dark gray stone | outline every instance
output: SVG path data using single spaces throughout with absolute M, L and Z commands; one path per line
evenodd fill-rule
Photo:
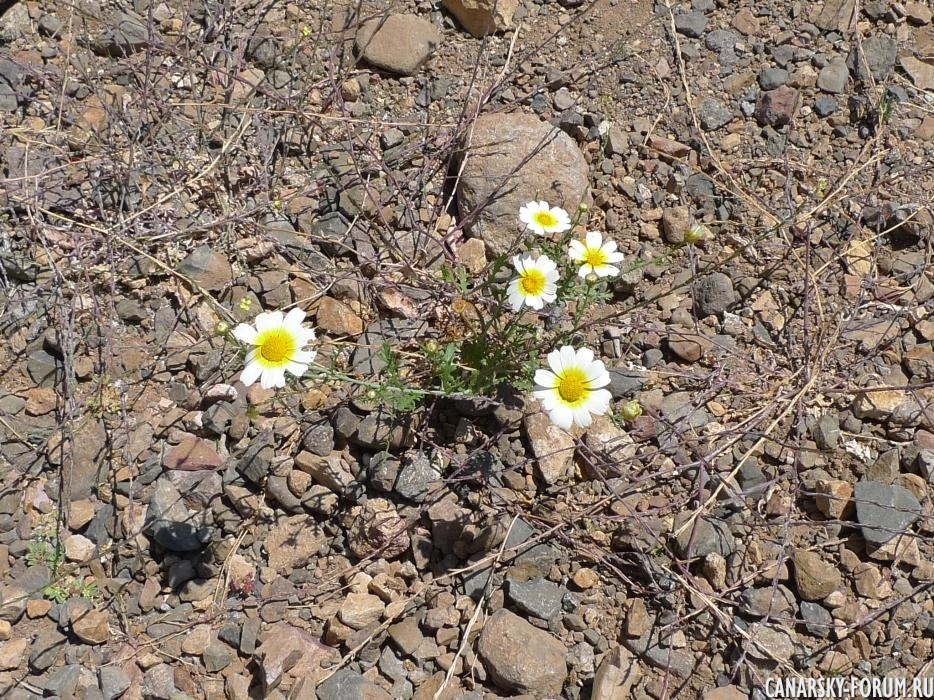
M 332 452 L 335 446 L 334 439 L 334 428 L 330 425 L 326 423 L 320 423 L 310 427 L 304 434 L 302 438 L 302 445 L 307 451 L 320 456 L 327 456 Z
M 256 643 L 261 627 L 261 621 L 256 618 L 247 618 L 242 624 L 239 643 L 239 649 L 242 654 L 249 656 L 253 654 L 256 647 Z
M 261 484 L 268 475 L 271 467 L 271 461 L 275 454 L 271 432 L 264 432 L 254 438 L 249 446 L 237 462 L 235 470 L 254 484 Z
M 732 51 L 740 40 L 739 35 L 729 30 L 721 29 L 716 29 L 708 33 L 705 39 L 705 44 L 708 49 L 719 53 L 725 51 Z
M 428 455 L 418 451 L 402 468 L 394 486 L 394 491 L 408 500 L 418 503 L 423 502 L 432 488 L 440 482 L 441 475 L 439 470 Z
M 872 481 L 861 481 L 856 483 L 854 490 L 854 499 L 856 503 L 857 517 L 862 533 L 868 544 L 879 547 L 898 534 L 904 533 L 921 514 L 921 507 L 916 497 L 909 491 L 901 486 L 884 484 Z
M 91 42 L 91 47 L 94 52 L 104 56 L 120 57 L 132 54 L 143 49 L 149 42 L 148 30 L 145 20 L 134 14 L 126 12 L 119 12 L 111 19 L 101 34 L 93 38 Z
M 156 481 L 156 488 L 150 500 L 146 530 L 153 539 L 169 551 L 185 552 L 201 550 L 210 538 L 210 530 L 199 525 L 200 519 L 188 509 L 177 489 L 166 476 Z
M 391 697 L 381 687 L 369 681 L 358 673 L 348 669 L 341 669 L 318 686 L 315 690 L 318 700 L 345 700 L 349 698 L 369 698 L 373 700 L 380 700 Z
M 716 553 L 728 558 L 736 549 L 735 540 L 726 522 L 712 518 L 702 517 L 696 519 L 676 537 L 675 542 L 679 556 L 686 559 L 703 557 L 711 553 Z M 687 516 L 682 516 L 676 519 L 675 531 L 680 530 L 682 525 L 686 520 Z
M 218 436 L 226 433 L 235 417 L 245 409 L 241 406 L 225 402 L 218 402 L 205 409 L 202 414 L 202 424 L 206 430 L 208 430 Z
M 144 676 L 142 687 L 144 697 L 151 698 L 155 700 L 171 700 L 178 691 L 175 685 L 173 667 L 165 663 L 160 663 L 147 670 Z
M 210 643 L 203 653 L 202 658 L 205 668 L 208 673 L 217 673 L 229 666 L 232 661 L 231 649 L 223 642 L 215 641 Z
M 632 652 L 643 658 L 651 665 L 659 669 L 670 670 L 672 674 L 680 678 L 688 678 L 694 670 L 694 660 L 692 655 L 685 650 L 672 648 L 667 645 L 660 644 L 657 631 L 651 630 L 637 639 L 623 637 L 622 644 Z
M 528 581 L 520 581 L 513 579 L 507 579 L 508 585 L 508 598 L 516 607 L 525 612 L 545 620 L 549 620 L 561 610 L 561 601 L 567 590 L 557 584 L 542 578 L 536 578 Z
M 693 38 L 698 38 L 702 36 L 706 28 L 707 20 L 703 13 L 694 11 L 680 14 L 675 16 L 675 27 L 677 32 L 685 36 Z
M 816 421 L 811 431 L 812 437 L 819 448 L 823 450 L 835 450 L 841 434 L 839 417 L 837 415 L 825 414 Z
M 53 387 L 60 383 L 63 379 L 63 369 L 61 361 L 44 350 L 37 350 L 28 354 L 26 366 L 28 374 L 37 387 Z
M 897 41 L 894 37 L 877 33 L 871 35 L 862 42 L 862 50 L 861 55 L 856 45 L 850 52 L 847 58 L 847 66 L 852 74 L 859 80 L 867 81 L 871 77 L 879 83 L 884 80 L 892 70 L 895 64 L 897 55 Z
M 771 90 L 783 85 L 787 82 L 789 75 L 788 71 L 783 68 L 771 67 L 763 69 L 758 76 L 759 85 L 764 90 Z
M 720 128 L 730 122 L 734 116 L 732 111 L 716 99 L 707 97 L 701 100 L 696 109 L 702 128 L 706 131 L 712 131 Z
M 735 302 L 736 297 L 732 281 L 725 273 L 716 272 L 699 280 L 696 286 L 696 295 L 694 301 L 694 306 L 697 316 L 701 318 L 711 315 L 718 315 L 724 312 Z
M 71 695 L 75 692 L 76 687 L 82 666 L 78 664 L 67 664 L 64 666 L 60 667 L 53 672 L 45 682 L 45 693 L 52 696 L 65 697 Z
M 18 100 L 16 92 L 10 85 L 3 81 L 0 81 L 0 112 L 15 112 L 18 108 Z
M 42 673 L 56 663 L 63 653 L 67 642 L 66 636 L 53 627 L 42 629 L 33 642 L 28 659 L 30 668 L 37 673 Z
M 821 117 L 826 117 L 836 112 L 839 108 L 837 101 L 830 97 L 822 96 L 815 100 L 814 107 L 815 112 Z
M 828 637 L 834 624 L 833 619 L 829 611 L 817 603 L 805 601 L 800 604 L 800 614 L 806 629 L 812 634 L 824 638 Z
M 380 452 L 372 455 L 367 470 L 368 479 L 370 484 L 379 491 L 386 493 L 391 492 L 397 480 L 401 464 L 399 461 L 386 452 Z
M 614 399 L 618 399 L 628 397 L 641 390 L 647 381 L 647 376 L 642 370 L 632 370 L 624 368 L 611 368 L 607 371 L 610 377 L 610 383 L 607 387 Z

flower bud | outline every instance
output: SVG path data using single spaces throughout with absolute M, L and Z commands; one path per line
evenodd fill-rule
M 639 401 L 635 400 L 632 400 L 625 403 L 621 408 L 621 414 L 625 421 L 633 421 L 637 418 L 642 415 L 643 411 Z
M 693 223 L 686 231 L 684 235 L 684 242 L 690 244 L 695 244 L 707 238 L 709 234 L 707 227 L 700 223 Z

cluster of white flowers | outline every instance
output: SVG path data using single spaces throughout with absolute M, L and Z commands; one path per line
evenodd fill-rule
M 563 346 L 547 354 L 548 369 L 538 369 L 534 377 L 536 384 L 533 394 L 540 401 L 554 423 L 567 431 L 574 425 L 586 427 L 592 424 L 592 414 L 601 415 L 607 412 L 612 395 L 604 388 L 611 382 L 603 361 L 596 359 L 591 349 Z M 241 379 L 247 387 L 258 380 L 263 388 L 285 387 L 285 372 L 301 377 L 317 354 L 315 350 L 304 348 L 315 339 L 314 331 L 304 326 L 305 312 L 295 308 L 284 314 L 280 311 L 258 313 L 253 324 L 241 323 L 233 329 L 233 336 L 248 347 Z M 515 313 L 525 306 L 537 310 L 556 300 L 559 278 L 558 265 L 546 255 L 514 255 L 512 262 L 517 274 L 508 284 L 507 299 Z M 569 241 L 568 258 L 578 266 L 578 276 L 593 279 L 618 275 L 620 271 L 615 264 L 624 260 L 614 241 L 605 241 L 599 232 L 589 231 L 582 240 Z M 539 235 L 563 233 L 571 229 L 571 220 L 565 209 L 550 206 L 546 201 L 533 201 L 520 208 L 519 217 L 528 229 Z
M 540 400 L 553 423 L 566 430 L 575 425 L 586 427 L 592 424 L 592 414 L 601 415 L 607 412 L 612 394 L 604 388 L 611 382 L 603 362 L 595 358 L 591 349 L 564 346 L 548 354 L 549 369 L 539 369 L 534 376 L 536 386 L 533 395 Z M 514 312 L 519 312 L 524 304 L 535 311 L 556 300 L 559 275 L 556 263 L 544 254 L 537 257 L 528 254 L 515 256 L 512 262 L 518 275 L 508 283 L 507 298 Z M 583 241 L 573 240 L 569 243 L 568 258 L 579 266 L 578 275 L 583 278 L 594 279 L 618 275 L 621 271 L 615 264 L 625 259 L 614 241 L 604 241 L 601 232 L 588 231 Z M 571 227 L 570 217 L 563 208 L 549 206 L 547 201 L 533 201 L 520 208 L 519 217 L 529 230 L 539 235 L 567 232 Z

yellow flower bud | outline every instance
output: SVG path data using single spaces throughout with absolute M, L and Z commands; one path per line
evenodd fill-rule
M 642 415 L 643 411 L 640 403 L 636 400 L 632 400 L 625 403 L 621 408 L 621 414 L 625 421 L 632 421 Z
M 227 334 L 230 330 L 229 324 L 224 321 L 217 321 L 219 322 L 215 326 L 214 333 L 219 336 L 223 336 Z
M 684 238 L 685 243 L 692 244 L 698 243 L 708 237 L 709 231 L 706 226 L 700 223 L 694 223 L 685 231 Z

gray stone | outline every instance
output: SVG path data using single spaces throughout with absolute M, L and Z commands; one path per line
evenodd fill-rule
M 789 75 L 788 71 L 783 68 L 771 67 L 763 69 L 758 76 L 759 85 L 764 90 L 772 90 L 785 84 L 788 79 Z
M 675 16 L 675 27 L 677 32 L 685 36 L 693 38 L 698 38 L 702 36 L 706 28 L 707 20 L 703 12 L 694 12 L 683 13 Z
M 537 578 L 527 581 L 520 581 L 513 579 L 508 579 L 508 598 L 518 608 L 524 612 L 545 620 L 549 620 L 561 610 L 561 600 L 567 591 L 563 587 L 542 578 Z
M 168 477 L 162 477 L 156 481 L 156 488 L 150 500 L 146 530 L 153 539 L 169 551 L 185 552 L 201 550 L 210 538 L 210 529 L 198 526 L 200 519 L 187 508 L 179 492 Z
M 705 517 L 701 517 L 696 519 L 678 534 L 675 541 L 679 555 L 686 559 L 706 556 L 711 553 L 716 553 L 728 558 L 736 549 L 736 543 L 727 523 L 721 520 Z M 674 531 L 679 532 L 689 516 L 685 514 L 681 514 L 676 518 Z
M 611 368 L 607 371 L 610 377 L 610 383 L 607 387 L 614 399 L 618 399 L 630 396 L 640 391 L 646 383 L 648 379 L 645 372 L 640 370 L 632 370 L 624 368 Z
M 694 301 L 694 308 L 699 319 L 711 315 L 719 315 L 728 309 L 736 300 L 736 296 L 732 281 L 725 273 L 716 272 L 699 280 L 696 286 L 696 293 Z
M 369 700 L 391 700 L 391 696 L 379 686 L 368 680 L 358 673 L 349 669 L 341 669 L 318 686 L 315 690 L 318 700 L 344 700 L 348 698 L 365 698 Z
M 52 696 L 65 697 L 74 693 L 81 672 L 82 666 L 78 664 L 67 664 L 64 666 L 57 668 L 45 682 L 45 693 Z
M 920 503 L 912 493 L 903 487 L 895 485 L 887 485 L 872 481 L 861 481 L 856 483 L 854 491 L 854 499 L 856 503 L 857 517 L 862 533 L 868 544 L 877 548 L 887 542 L 896 535 L 906 532 L 912 523 L 920 517 L 921 511 Z
M 226 433 L 235 418 L 244 411 L 244 407 L 225 402 L 219 402 L 210 406 L 202 412 L 202 423 L 203 427 L 218 436 Z
M 789 124 L 796 114 L 799 98 L 798 90 L 787 86 L 783 86 L 773 90 L 761 92 L 757 100 L 754 113 L 759 123 L 764 126 L 780 127 Z
M 329 455 L 333 450 L 335 445 L 334 440 L 334 430 L 332 426 L 326 423 L 320 423 L 310 427 L 302 437 L 302 444 L 305 449 L 313 454 L 325 457 Z
M 841 433 L 839 417 L 834 414 L 824 414 L 815 423 L 811 431 L 812 437 L 819 448 L 823 450 L 832 450 L 836 448 Z
M 832 98 L 826 96 L 822 96 L 815 99 L 814 108 L 815 112 L 821 117 L 826 117 L 836 112 L 839 108 L 837 101 Z
M 379 452 L 372 455 L 367 470 L 368 479 L 371 485 L 376 489 L 385 493 L 392 491 L 398 477 L 401 464 L 398 459 L 385 452 Z
M 833 626 L 833 619 L 829 611 L 819 604 L 814 602 L 803 601 L 800 606 L 800 611 L 805 627 L 810 633 L 823 638 L 828 637 Z
M 91 40 L 90 44 L 93 51 L 101 55 L 116 57 L 120 57 L 132 54 L 145 48 L 149 41 L 149 33 L 145 20 L 135 14 L 124 12 L 118 12 L 109 21 L 102 32 Z
M 844 92 L 849 81 L 849 70 L 845 60 L 840 57 L 836 57 L 821 69 L 818 74 L 817 81 L 817 86 L 825 92 L 833 94 L 839 94 Z
M 105 700 L 113 700 L 123 694 L 131 686 L 131 680 L 127 673 L 120 667 L 116 665 L 102 665 L 99 671 L 100 687 L 103 693 Z
M 736 33 L 729 30 L 721 29 L 716 29 L 708 33 L 705 39 L 705 44 L 707 48 L 715 52 L 732 51 L 740 40 L 740 38 Z
M 418 503 L 424 502 L 430 491 L 440 483 L 441 473 L 430 457 L 422 452 L 418 452 L 402 468 L 394 486 L 394 491 L 409 500 Z
M 18 107 L 18 100 L 16 92 L 10 85 L 3 81 L 0 81 L 0 112 L 15 112 Z
M 247 618 L 243 623 L 241 629 L 239 643 L 239 648 L 240 652 L 246 655 L 252 655 L 255 651 L 257 639 L 261 628 L 261 621 L 256 618 Z
M 867 81 L 871 77 L 879 83 L 884 80 L 892 70 L 895 64 L 897 55 L 897 41 L 894 37 L 883 34 L 876 33 L 871 35 L 862 42 L 862 52 L 855 46 L 848 55 L 846 63 L 851 73 L 859 80 Z
M 54 627 L 45 627 L 36 637 L 32 644 L 29 656 L 29 666 L 34 672 L 42 673 L 56 663 L 63 653 L 68 639 Z
M 166 663 L 160 663 L 148 669 L 145 674 L 142 685 L 143 696 L 155 700 L 172 700 L 178 691 L 175 685 L 173 667 Z
M 219 641 L 214 641 L 209 644 L 202 654 L 202 659 L 205 669 L 209 673 L 217 673 L 229 666 L 232 661 L 231 649 L 225 644 Z
M 474 123 L 465 143 L 463 168 L 457 191 L 458 209 L 470 235 L 482 239 L 495 254 L 502 254 L 511 247 L 520 236 L 519 208 L 531 200 L 545 200 L 551 205 L 564 207 L 573 219 L 580 204 L 589 201 L 590 170 L 586 160 L 571 137 L 535 116 L 521 113 L 481 115 Z
M 377 17 L 367 21 L 359 28 L 356 38 L 356 47 L 361 58 L 376 67 L 401 75 L 413 75 L 430 56 L 441 42 L 441 34 L 431 22 L 412 14 L 394 14 L 387 17 Z
M 253 483 L 261 484 L 268 475 L 275 452 L 272 443 L 272 433 L 264 432 L 255 437 L 236 464 L 236 471 Z
M 679 678 L 688 678 L 694 670 L 694 659 L 690 653 L 682 649 L 677 649 L 665 644 L 660 643 L 657 629 L 651 629 L 637 638 L 624 638 L 622 641 L 625 647 L 635 654 L 643 658 L 651 665 L 657 668 L 666 670 L 670 669 L 671 673 Z
M 63 368 L 59 359 L 51 355 L 44 350 L 37 350 L 27 355 L 26 368 L 28 373 L 33 382 L 39 387 L 53 387 L 60 383 L 63 379 Z
M 707 97 L 702 99 L 697 106 L 696 109 L 702 128 L 706 131 L 713 131 L 729 123 L 733 117 L 733 112 L 716 99 Z

